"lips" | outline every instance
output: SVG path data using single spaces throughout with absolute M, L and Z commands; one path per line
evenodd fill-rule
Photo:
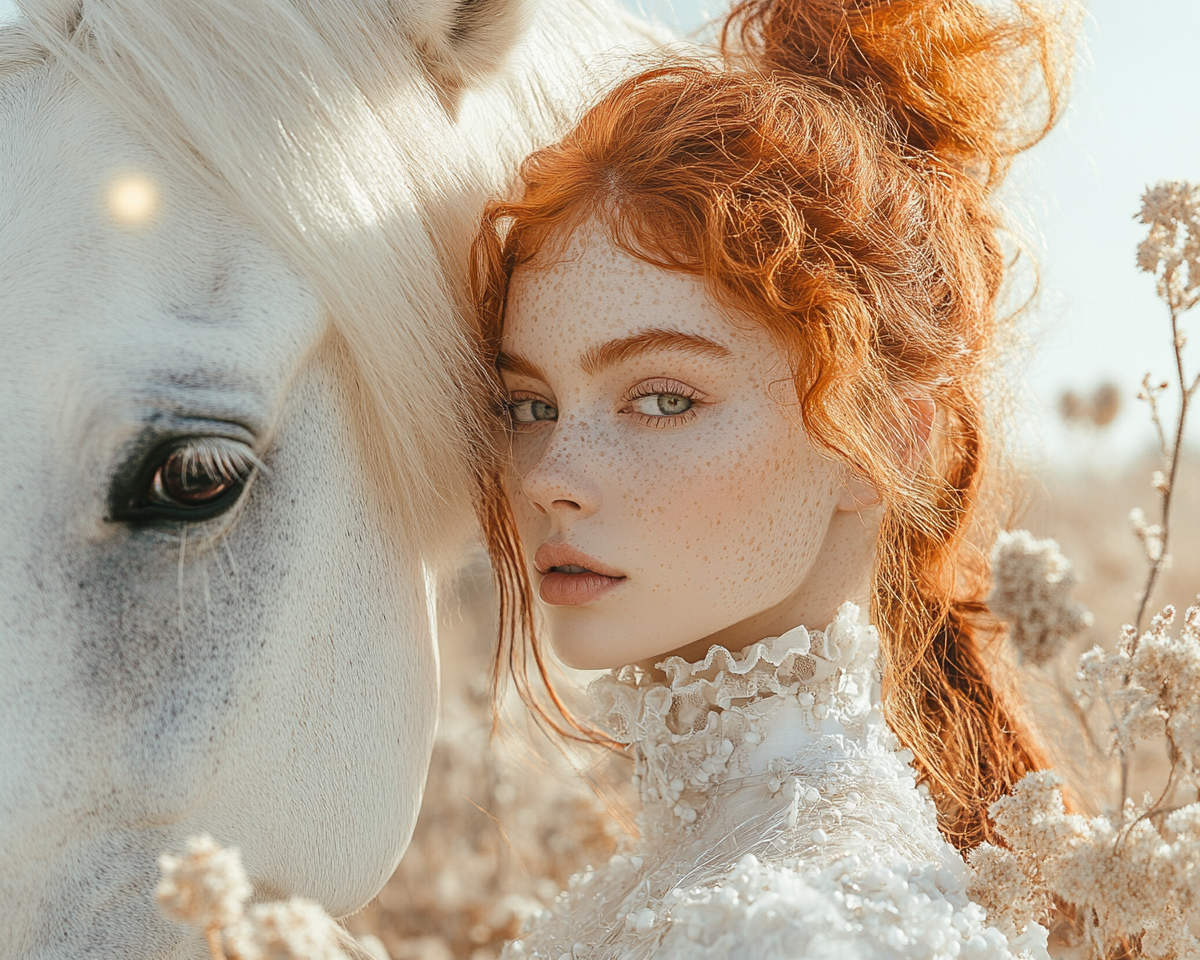
M 552 605 L 581 605 L 595 601 L 625 581 L 625 576 L 615 569 L 606 565 L 577 549 L 562 543 L 548 542 L 542 544 L 537 551 L 534 560 L 535 567 L 542 576 L 539 592 L 542 601 Z

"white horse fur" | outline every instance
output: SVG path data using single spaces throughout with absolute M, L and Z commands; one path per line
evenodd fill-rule
M 466 248 L 483 196 L 509 181 L 522 154 L 563 127 L 620 59 L 616 44 L 644 45 L 651 35 L 599 0 L 547 0 L 543 10 L 506 0 L 23 0 L 21 19 L 0 29 L 0 788 L 0 958 L 203 957 L 202 943 L 155 913 L 156 856 L 202 831 L 239 848 L 262 897 L 311 896 L 337 915 L 357 909 L 387 880 L 411 835 L 431 747 L 437 704 L 437 668 L 426 586 L 469 528 L 474 365 L 462 334 Z M 208 504 L 180 504 L 163 478 L 177 459 L 246 478 Z

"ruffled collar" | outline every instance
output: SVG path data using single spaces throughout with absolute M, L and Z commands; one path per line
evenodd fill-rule
M 514 943 L 505 958 L 787 957 L 802 955 L 892 956 L 946 954 L 929 944 L 983 943 L 982 912 L 967 901 L 963 861 L 937 831 L 936 812 L 883 719 L 876 657 L 880 641 L 873 627 L 858 624 L 858 607 L 847 603 L 823 632 L 799 627 L 734 653 L 716 646 L 696 664 L 672 657 L 657 665 L 663 676 L 628 667 L 596 681 L 591 688 L 603 722 L 613 737 L 629 745 L 643 802 L 638 836 L 605 865 L 576 877 L 527 940 Z
M 823 632 L 799 626 L 780 636 L 762 640 L 736 654 L 714 645 L 703 660 L 693 663 L 671 656 L 658 665 L 666 679 L 656 679 L 637 667 L 627 667 L 596 680 L 589 691 L 599 711 L 598 720 L 615 740 L 631 745 L 635 761 L 635 782 L 642 796 L 645 814 L 662 826 L 687 827 L 699 820 L 717 795 L 752 780 L 764 783 L 769 793 L 776 793 L 810 763 L 826 767 L 840 757 L 852 758 L 893 751 L 895 744 L 883 721 L 879 698 L 878 635 L 872 626 L 859 624 L 859 607 L 846 602 Z

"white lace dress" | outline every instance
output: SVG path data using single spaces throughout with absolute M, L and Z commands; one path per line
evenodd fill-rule
M 668 681 L 654 681 L 630 666 L 596 681 L 590 691 L 612 736 L 634 748 L 635 778 L 643 803 L 640 838 L 602 867 L 586 871 L 504 951 L 503 960 L 786 960 L 902 960 L 958 957 L 967 960 L 1046 959 L 1046 930 L 1034 925 L 1012 944 L 965 894 L 967 871 L 961 858 L 936 830 L 935 811 L 881 714 L 876 630 L 858 624 L 858 608 L 847 602 L 824 633 L 799 627 L 751 646 L 737 656 L 717 646 L 698 664 L 671 657 L 660 666 Z

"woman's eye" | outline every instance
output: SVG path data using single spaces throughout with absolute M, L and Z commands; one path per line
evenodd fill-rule
M 514 400 L 509 402 L 510 415 L 515 423 L 525 424 L 548 421 L 556 421 L 558 417 L 558 409 L 544 400 L 528 398 Z
M 653 417 L 667 417 L 676 416 L 685 413 L 693 407 L 695 400 L 678 394 L 664 393 L 655 393 L 635 399 L 631 405 L 636 412 Z

